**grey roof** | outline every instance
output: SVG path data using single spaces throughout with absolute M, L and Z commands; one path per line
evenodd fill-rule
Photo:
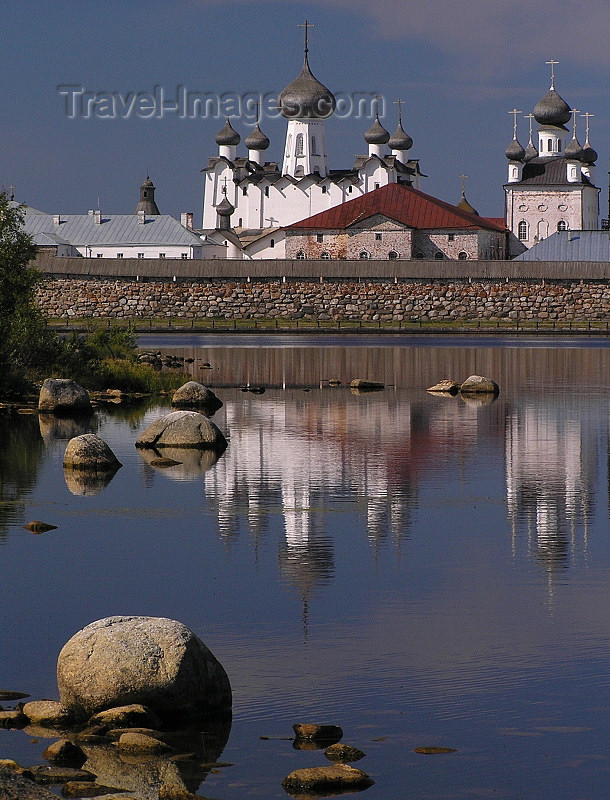
M 576 187 L 580 185 L 585 185 L 594 186 L 591 182 L 585 175 L 581 173 L 580 180 L 576 182 L 569 182 L 567 179 L 567 167 L 566 158 L 562 156 L 547 156 L 531 159 L 524 167 L 522 173 L 522 180 L 517 184 L 510 185 L 537 185 L 556 186 L 560 185 L 565 186 Z
M 270 140 L 261 130 L 258 124 L 257 124 L 250 134 L 246 137 L 245 142 L 246 147 L 249 149 L 262 151 L 267 149 L 270 145 Z
M 96 223 L 93 215 L 61 215 L 61 224 L 54 224 L 52 215 L 42 214 L 31 214 L 27 212 L 24 219 L 25 230 L 36 240 L 40 237 L 57 237 L 76 246 L 147 244 L 182 245 L 201 245 L 201 240 L 197 235 L 183 226 L 179 221 L 168 215 L 160 215 L 149 217 L 142 225 L 136 215 L 102 215 L 102 223 Z
M 378 144 L 376 145 L 386 144 L 390 139 L 390 133 L 381 124 L 377 115 L 375 120 L 369 129 L 365 132 L 364 139 L 369 144 Z
M 517 138 L 513 138 L 513 139 L 506 149 L 505 152 L 505 156 L 510 160 L 517 161 L 521 161 L 525 156 L 526 152 L 520 143 Z
M 234 130 L 227 116 L 225 124 L 216 136 L 215 140 L 218 145 L 226 145 L 235 146 L 239 144 L 241 140 L 239 133 Z
M 388 144 L 391 149 L 398 150 L 409 150 L 413 145 L 413 140 L 404 130 L 400 119 L 396 130 L 389 139 Z
M 560 126 L 568 122 L 571 117 L 570 107 L 552 87 L 543 98 L 538 102 L 534 108 L 534 116 L 538 124 Z
M 290 119 L 316 118 L 325 119 L 333 115 L 336 105 L 336 101 L 332 92 L 314 77 L 309 67 L 308 58 L 306 53 L 302 70 L 298 77 L 287 86 L 280 94 L 277 101 L 278 109 L 283 117 Z
M 559 231 L 540 242 L 513 260 L 517 261 L 579 261 L 588 262 L 593 261 L 610 262 L 610 231 Z
M 9 208 L 18 208 L 23 205 L 23 211 L 28 214 L 34 214 L 47 215 L 48 212 L 41 211 L 30 206 L 26 204 L 24 204 L 14 201 L 9 201 Z

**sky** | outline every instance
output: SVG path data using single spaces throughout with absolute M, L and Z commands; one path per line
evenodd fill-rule
M 342 100 L 342 111 L 325 122 L 330 169 L 351 168 L 355 154 L 368 152 L 363 137 L 372 120 L 373 97 L 380 96 L 381 121 L 392 134 L 397 125 L 397 99 L 402 99 L 403 126 L 415 141 L 411 153 L 427 177 L 421 189 L 442 200 L 458 203 L 464 178 L 467 198 L 482 216 L 503 216 L 507 162 L 504 152 L 512 137 L 512 109 L 519 109 L 518 136 L 524 147 L 529 139 L 527 115 L 550 87 L 549 59 L 555 60 L 555 88 L 571 107 L 590 114 L 591 144 L 598 152 L 596 183 L 601 187 L 600 216 L 608 216 L 608 159 L 610 155 L 610 5 L 608 0 L 501 0 L 325 0 L 321 2 L 230 0 L 24 0 L 3 3 L 0 33 L 3 93 L 0 108 L 0 189 L 14 186 L 15 199 L 50 213 L 84 213 L 99 206 L 105 214 L 134 212 L 141 184 L 148 174 L 155 183 L 159 211 L 177 216 L 192 210 L 196 226 L 201 222 L 203 179 L 201 171 L 218 149 L 214 139 L 228 112 L 243 141 L 237 154 L 246 155 L 243 140 L 251 130 L 255 98 L 262 98 L 261 130 L 271 139 L 267 160 L 282 160 L 286 121 L 269 113 L 272 99 L 300 73 L 303 57 L 303 21 L 309 20 L 309 62 L 314 75 Z M 206 112 L 195 114 L 191 103 L 175 103 L 186 95 L 212 99 Z M 584 143 L 585 120 L 579 116 L 577 134 Z

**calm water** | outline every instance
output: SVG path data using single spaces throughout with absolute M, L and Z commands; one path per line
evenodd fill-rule
M 344 740 L 368 753 L 358 764 L 377 782 L 362 795 L 370 800 L 503 798 L 537 800 L 597 800 L 610 794 L 610 501 L 610 341 L 600 340 L 369 338 L 175 337 L 142 338 L 143 347 L 164 347 L 193 358 L 192 375 L 215 388 L 225 405 L 213 418 L 231 441 L 218 464 L 189 453 L 181 466 L 163 470 L 151 467 L 133 445 L 141 429 L 169 410 L 163 406 L 101 409 L 86 429 L 102 435 L 124 465 L 107 487 L 94 495 L 66 483 L 61 463 L 68 438 L 85 430 L 77 425 L 44 426 L 36 416 L 0 417 L 0 576 L 2 583 L 0 687 L 56 700 L 55 662 L 62 645 L 79 628 L 111 613 L 174 617 L 194 629 L 226 667 L 235 693 L 232 729 L 220 760 L 233 764 L 207 776 L 198 793 L 223 800 L 286 798 L 280 782 L 292 769 L 327 763 L 322 752 L 296 751 L 289 740 L 294 722 L 330 722 L 343 726 Z M 487 374 L 501 384 L 500 398 L 488 405 L 429 395 L 424 389 L 442 378 L 463 379 L 472 373 Z M 39 764 L 46 741 L 19 731 L 0 731 L 0 757 Z M 356 396 L 346 385 L 355 376 L 385 381 L 385 392 Z M 58 529 L 36 537 L 21 527 L 35 518 L 55 524 Z M 420 745 L 457 748 L 451 755 L 425 756 L 413 752 Z M 239 391 L 247 383 L 268 386 L 262 396 Z

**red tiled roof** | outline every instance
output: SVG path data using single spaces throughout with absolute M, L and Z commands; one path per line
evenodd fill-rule
M 504 221 L 485 218 L 460 209 L 455 206 L 435 198 L 415 189 L 395 183 L 391 183 L 293 224 L 285 226 L 283 230 L 318 229 L 343 229 L 379 213 L 413 229 L 488 229 L 506 231 Z

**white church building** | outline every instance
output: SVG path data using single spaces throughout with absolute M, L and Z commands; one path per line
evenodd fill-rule
M 529 143 L 524 149 L 517 136 L 517 117 L 522 111 L 513 108 L 513 138 L 505 152 L 508 162 L 508 180 L 504 187 L 506 200 L 506 224 L 514 236 L 512 240 L 512 255 L 517 255 L 534 246 L 557 231 L 598 230 L 600 189 L 594 185 L 595 162 L 599 156 L 589 142 L 589 118 L 594 115 L 587 113 L 582 115 L 586 120 L 586 140 L 582 146 L 577 138 L 577 121 L 580 111 L 571 108 L 554 88 L 554 65 L 559 62 L 550 61 L 552 70 L 550 91 L 534 106 L 533 114 L 526 115 L 530 123 Z M 533 142 L 532 120 L 537 123 L 537 146 Z M 572 119 L 571 135 L 566 125 Z
M 390 183 L 398 183 L 419 189 L 422 177 L 418 162 L 408 155 L 414 141 L 403 129 L 400 111 L 396 132 L 390 135 L 377 118 L 364 136 L 369 153 L 356 156 L 352 168 L 330 169 L 326 142 L 325 123 L 335 111 L 336 101 L 333 93 L 314 77 L 309 66 L 306 25 L 304 63 L 300 74 L 278 96 L 278 109 L 287 122 L 282 165 L 264 160 L 270 141 L 257 124 L 244 141 L 246 154 L 238 154 L 241 138 L 228 119 L 216 138 L 218 152 L 202 171 L 205 176 L 202 228 L 204 233 L 223 227 L 234 229 L 238 234 L 279 228 L 328 209 Z M 224 222 L 220 226 L 218 210 L 222 203 Z

